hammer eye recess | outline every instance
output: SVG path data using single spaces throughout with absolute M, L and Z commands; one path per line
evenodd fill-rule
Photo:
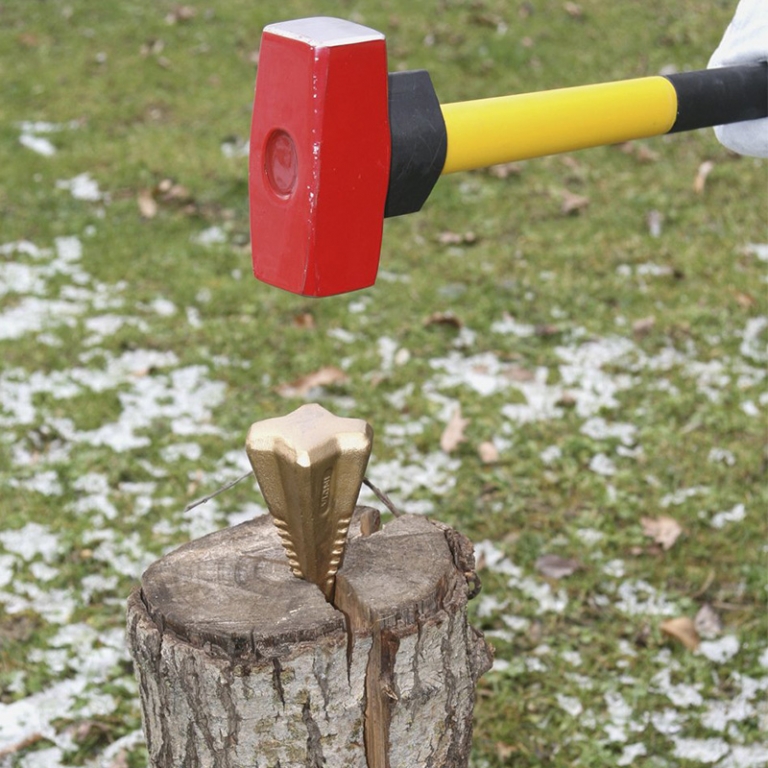
M 283 130 L 274 130 L 267 140 L 264 155 L 264 171 L 271 188 L 279 197 L 288 197 L 294 190 L 298 175 L 298 161 L 295 144 L 289 133 Z

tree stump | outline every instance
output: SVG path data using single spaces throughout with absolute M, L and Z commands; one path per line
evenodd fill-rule
M 466 768 L 470 753 L 476 680 L 491 665 L 491 652 L 480 634 L 467 623 L 466 606 L 476 583 L 472 545 L 450 527 L 408 514 L 390 521 L 382 530 L 363 537 L 354 521 L 344 560 L 336 582 L 336 608 L 327 603 L 318 587 L 293 576 L 275 527 L 267 516 L 223 530 L 186 544 L 150 566 L 128 601 L 128 640 L 139 680 L 145 734 L 152 768 Z

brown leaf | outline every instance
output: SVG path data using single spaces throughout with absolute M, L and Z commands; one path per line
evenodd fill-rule
M 580 18 L 583 16 L 583 12 L 581 6 L 574 2 L 566 2 L 563 7 L 567 14 L 573 18 Z
M 562 200 L 561 209 L 561 213 L 564 215 L 578 214 L 589 205 L 590 201 L 588 197 L 573 193 L 567 190 L 563 190 L 561 193 Z
M 466 245 L 473 244 L 477 241 L 477 237 L 475 233 L 471 231 L 468 231 L 464 233 L 457 233 L 449 231 L 445 231 L 438 235 L 438 242 L 443 245 Z
M 195 17 L 197 12 L 194 7 L 187 5 L 177 5 L 166 15 L 165 20 L 167 24 L 172 25 L 184 22 L 189 21 Z
M 522 165 L 515 162 L 510 162 L 508 163 L 498 164 L 488 167 L 488 173 L 492 176 L 501 179 L 505 179 L 511 176 L 517 176 L 521 174 L 522 170 Z
M 704 190 L 708 176 L 716 165 L 711 161 L 705 161 L 699 166 L 697 174 L 694 180 L 693 187 L 694 193 L 701 194 Z
M 309 312 L 297 313 L 293 318 L 293 327 L 310 330 L 315 329 L 315 320 L 313 315 Z
M 535 373 L 518 365 L 511 365 L 503 370 L 502 374 L 507 380 L 518 382 L 527 382 L 535 379 Z
M 499 459 L 499 452 L 494 443 L 490 441 L 483 441 L 478 447 L 478 454 L 483 464 L 491 464 L 496 463 Z
M 495 748 L 498 759 L 503 762 L 506 761 L 519 751 L 517 746 L 498 741 L 495 745 Z
M 672 518 L 667 516 L 661 516 L 658 518 L 641 517 L 641 521 L 644 535 L 653 538 L 654 542 L 662 546 L 663 550 L 669 550 L 675 543 L 682 532 L 682 529 L 678 522 Z
M 535 325 L 534 332 L 536 336 L 545 338 L 561 334 L 561 328 L 555 324 L 545 323 L 543 324 Z
M 445 325 L 460 329 L 463 327 L 463 322 L 453 312 L 435 312 L 424 320 L 424 326 L 437 325 Z
M 651 316 L 639 319 L 632 323 L 632 327 L 633 335 L 641 337 L 647 335 L 652 330 L 655 325 L 655 316 Z
M 158 207 L 157 203 L 153 195 L 151 190 L 144 189 L 146 190 L 140 190 L 137 196 L 137 204 L 142 218 L 147 219 L 152 219 L 157 215 Z
M 284 397 L 305 397 L 313 388 L 324 387 L 333 384 L 342 383 L 348 381 L 348 376 L 338 368 L 331 366 L 325 366 L 292 382 L 280 385 L 277 390 L 280 395 Z
M 635 157 L 641 163 L 650 163 L 657 162 L 660 156 L 657 152 L 643 144 L 639 144 L 636 146 Z
M 157 192 L 161 195 L 163 202 L 172 202 L 176 201 L 187 202 L 191 199 L 188 189 L 182 185 L 177 183 L 167 178 L 160 181 L 157 186 Z
M 582 566 L 578 560 L 571 558 L 563 558 L 557 555 L 549 554 L 540 556 L 536 561 L 535 566 L 536 570 L 543 575 L 549 578 L 558 579 L 571 575 Z
M 660 629 L 662 633 L 680 642 L 689 650 L 696 650 L 700 644 L 700 639 L 693 621 L 688 616 L 666 620 L 660 624 Z
M 722 632 L 723 626 L 722 621 L 716 611 L 708 604 L 704 604 L 698 611 L 694 620 L 695 628 L 701 638 L 712 639 L 717 636 Z
M 735 291 L 735 299 L 738 305 L 743 309 L 751 309 L 755 305 L 756 301 L 752 295 L 739 291 Z
M 464 431 L 466 426 L 470 423 L 468 419 L 464 419 L 461 414 L 461 408 L 457 407 L 454 411 L 452 416 L 443 433 L 440 440 L 440 447 L 446 453 L 450 453 L 456 449 L 460 443 L 465 442 Z

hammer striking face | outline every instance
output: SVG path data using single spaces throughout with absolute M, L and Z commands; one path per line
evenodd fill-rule
M 260 280 L 295 293 L 322 297 L 373 285 L 377 273 L 390 166 L 390 135 L 388 115 L 386 46 L 383 34 L 352 22 L 329 18 L 313 18 L 275 24 L 265 27 L 261 42 L 251 138 L 249 189 L 254 274 Z

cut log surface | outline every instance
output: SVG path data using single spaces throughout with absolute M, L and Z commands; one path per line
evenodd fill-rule
M 343 564 L 336 581 L 336 609 L 325 600 L 320 588 L 292 575 L 275 527 L 268 516 L 211 534 L 165 556 L 148 569 L 128 602 L 128 639 L 139 680 L 145 733 L 152 768 L 466 768 L 469 759 L 476 680 L 491 665 L 490 647 L 467 622 L 466 605 L 475 583 L 472 545 L 460 533 L 425 518 L 405 515 L 388 523 L 381 531 L 363 537 L 354 522 Z

